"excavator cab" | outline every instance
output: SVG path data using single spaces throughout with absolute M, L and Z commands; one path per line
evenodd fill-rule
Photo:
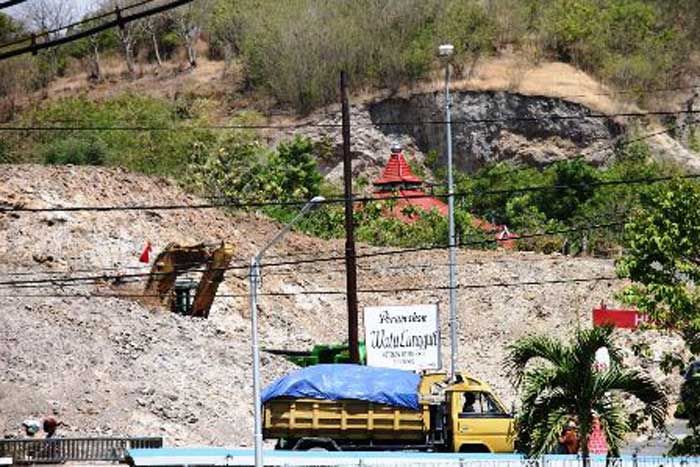
M 208 318 L 217 290 L 233 257 L 233 246 L 223 242 L 214 246 L 205 244 L 200 244 L 189 246 L 184 246 L 174 243 L 168 244 L 162 252 L 158 254 L 153 264 L 145 289 L 145 295 L 156 296 L 164 306 L 168 307 L 173 311 L 178 311 L 195 317 Z M 192 275 L 201 274 L 198 282 L 192 279 Z M 196 289 L 193 300 L 190 292 Z

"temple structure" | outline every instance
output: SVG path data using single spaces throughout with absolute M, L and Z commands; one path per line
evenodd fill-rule
M 445 217 L 448 213 L 448 207 L 446 203 L 427 194 L 424 190 L 424 182 L 413 173 L 402 152 L 402 148 L 398 145 L 392 145 L 390 157 L 384 169 L 380 178 L 373 182 L 375 189 L 374 197 L 380 199 L 398 197 L 403 197 L 395 200 L 395 204 L 386 213 L 405 222 L 415 222 L 422 212 L 428 212 L 436 210 Z
M 385 214 L 408 223 L 414 222 L 420 218 L 421 213 L 429 212 L 434 210 L 444 216 L 448 216 L 448 204 L 426 193 L 424 189 L 424 181 L 414 174 L 404 156 L 400 145 L 394 144 L 391 148 L 391 155 L 382 173 L 381 177 L 373 182 L 375 188 L 374 197 L 378 199 L 394 199 L 394 203 L 385 209 Z M 494 235 L 500 246 L 507 249 L 514 249 L 517 234 L 511 233 L 505 225 L 494 225 L 482 219 L 474 218 L 472 224 L 475 228 Z

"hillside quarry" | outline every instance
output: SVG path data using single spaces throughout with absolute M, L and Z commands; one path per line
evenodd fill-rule
M 250 445 L 252 422 L 246 264 L 255 251 L 274 235 L 280 225 L 254 213 L 226 212 L 220 209 L 153 210 L 16 213 L 0 214 L 0 296 L 0 429 L 4 435 L 17 435 L 23 419 L 55 414 L 65 423 L 64 435 L 163 435 L 168 445 Z M 579 326 L 589 326 L 591 309 L 602 302 L 611 304 L 622 284 L 614 279 L 612 260 L 509 252 L 460 250 L 458 257 L 460 286 L 485 285 L 459 290 L 459 366 L 490 383 L 508 405 L 516 398 L 502 365 L 506 344 L 533 332 L 563 337 Z M 118 169 L 0 165 L 0 206 L 51 207 L 197 204 L 201 202 L 165 179 L 151 178 Z M 286 296 L 262 296 L 260 306 L 262 347 L 305 350 L 317 343 L 335 343 L 346 340 L 346 310 L 343 295 L 312 294 L 316 291 L 344 290 L 343 261 L 263 268 L 263 292 L 304 293 Z M 235 246 L 235 258 L 222 286 L 208 320 L 193 319 L 149 307 L 129 295 L 139 294 L 145 282 L 114 281 L 114 276 L 148 271 L 137 260 L 146 240 L 153 242 L 155 254 L 169 242 L 189 243 L 229 241 Z M 363 254 L 385 250 L 359 244 L 359 289 L 391 289 L 392 293 L 360 293 L 360 305 L 438 303 L 443 334 L 443 358 L 448 357 L 447 290 L 430 290 L 447 284 L 447 251 L 440 250 L 362 258 Z M 265 258 L 270 262 L 342 255 L 343 243 L 292 234 Z M 664 335 L 619 333 L 626 344 L 643 339 L 651 343 L 651 356 L 641 360 L 628 353 L 630 363 L 645 367 L 675 395 L 678 378 L 664 376 L 657 367 L 662 351 L 682 348 L 682 342 Z M 106 276 L 95 284 L 12 286 L 6 282 L 68 276 L 78 277 Z M 263 376 L 266 383 L 294 367 L 281 358 L 263 352 Z M 564 279 L 600 278 L 586 282 L 507 287 L 487 285 Z M 427 289 L 419 292 L 401 292 L 408 288 Z

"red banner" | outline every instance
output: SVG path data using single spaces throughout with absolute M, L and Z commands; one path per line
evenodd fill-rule
M 637 329 L 640 325 L 648 320 L 647 315 L 639 312 L 637 310 L 619 309 L 609 309 L 603 306 L 602 308 L 593 308 L 593 325 L 598 326 L 611 325 L 617 328 L 632 329 Z

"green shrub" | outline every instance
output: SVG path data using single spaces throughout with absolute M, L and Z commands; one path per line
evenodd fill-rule
M 86 129 L 30 133 L 21 143 L 25 161 L 45 161 L 51 163 L 102 164 L 110 166 L 122 166 L 129 169 L 149 174 L 182 176 L 193 146 L 200 144 L 206 146 L 214 139 L 211 131 L 191 129 L 187 126 L 208 122 L 204 116 L 195 112 L 187 115 L 187 120 L 177 113 L 176 108 L 172 103 L 162 99 L 126 94 L 104 101 L 93 101 L 83 97 L 79 97 L 57 100 L 23 114 L 19 123 L 31 126 L 63 126 Z M 93 131 L 88 128 L 109 128 L 110 129 Z M 129 127 L 137 130 L 120 130 L 119 127 Z
M 48 164 L 63 165 L 69 164 L 80 165 L 103 165 L 106 159 L 106 149 L 103 143 L 97 140 L 82 139 L 74 138 L 60 139 L 53 142 L 46 143 L 41 149 L 43 161 Z

